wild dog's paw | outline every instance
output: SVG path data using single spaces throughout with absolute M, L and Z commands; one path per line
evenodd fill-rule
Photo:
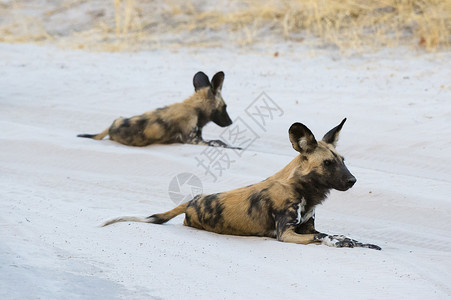
M 334 238 L 334 236 L 323 233 L 319 233 L 314 236 L 314 240 L 315 242 L 319 242 L 321 244 L 333 247 L 344 247 L 340 245 L 343 239 L 344 241 L 344 238 L 339 238 L 341 239 Z
M 315 239 L 316 241 L 320 241 L 321 244 L 326 245 L 332 247 L 343 247 L 342 245 L 342 241 L 339 240 L 334 238 L 335 237 L 325 234 L 320 233 L 322 234 L 316 234 Z
M 222 147 L 227 148 L 228 146 L 227 144 L 220 140 L 210 140 L 212 141 L 208 141 L 208 145 L 214 147 Z
M 331 235 L 330 237 L 336 240 L 341 241 L 349 241 L 358 242 L 356 241 L 351 239 L 343 235 Z
M 238 150 L 242 150 L 244 149 L 240 147 L 228 146 L 225 148 Z
M 241 147 L 237 147 L 229 146 L 227 144 L 220 140 L 210 140 L 212 141 L 208 141 L 208 145 L 214 147 L 221 147 L 230 149 L 243 150 Z
M 333 247 L 337 247 L 342 248 L 342 247 L 351 248 L 358 247 L 379 250 L 381 250 L 381 247 L 371 244 L 364 244 L 359 242 L 355 240 L 342 235 L 329 235 L 321 233 L 315 236 L 315 240 L 322 242 L 320 243 L 322 244 Z
M 314 241 L 318 242 L 322 242 L 324 239 L 325 238 L 329 236 L 330 235 L 328 235 L 324 233 L 319 233 L 315 235 L 313 239 Z
M 364 244 L 353 239 L 348 238 L 342 235 L 333 235 L 332 237 L 335 239 L 339 240 L 341 242 L 339 247 L 359 247 L 373 249 L 377 250 L 381 250 L 381 248 L 379 246 L 371 244 Z
M 315 241 L 318 241 L 322 243 L 320 244 L 326 245 L 332 247 L 343 247 L 352 248 L 357 246 L 358 242 L 345 236 L 341 235 L 329 235 L 322 233 L 315 235 Z
M 359 247 L 367 248 L 372 249 L 378 250 L 382 250 L 381 247 L 378 246 L 373 244 L 364 244 L 358 243 L 360 244 Z
M 347 238 L 346 239 L 336 242 L 335 247 L 340 247 L 352 248 L 357 247 L 357 243 L 354 240 Z
M 329 237 L 331 237 L 331 241 L 333 242 L 335 247 L 342 247 L 351 248 L 356 247 L 358 242 L 345 236 L 341 235 L 333 235 Z

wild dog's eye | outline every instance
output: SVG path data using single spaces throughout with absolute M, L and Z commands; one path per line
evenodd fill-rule
M 331 160 L 326 160 L 323 162 L 325 166 L 329 166 L 333 164 L 333 161 Z

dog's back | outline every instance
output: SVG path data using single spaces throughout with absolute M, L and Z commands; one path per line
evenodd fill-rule
M 196 111 L 189 107 L 185 102 L 173 104 L 163 108 L 147 112 L 143 114 L 129 118 L 117 118 L 109 128 L 109 133 L 110 139 L 126 145 L 137 146 L 146 146 L 152 144 L 160 144 L 183 143 L 187 138 L 190 133 L 190 128 L 195 127 L 197 120 Z

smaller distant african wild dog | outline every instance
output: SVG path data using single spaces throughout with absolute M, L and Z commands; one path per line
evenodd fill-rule
M 182 102 L 171 105 L 128 118 L 121 117 L 115 120 L 110 127 L 98 134 L 81 134 L 77 137 L 93 138 L 99 141 L 109 134 L 110 139 L 125 145 L 136 146 L 146 146 L 152 144 L 160 144 L 183 143 L 216 146 L 228 148 L 233 148 L 219 140 L 204 141 L 202 137 L 202 129 L 208 122 L 212 121 L 222 127 L 230 126 L 232 122 L 226 110 L 226 105 L 221 95 L 222 86 L 225 76 L 223 72 L 219 72 L 214 75 L 211 82 L 206 74 L 202 72 L 199 72 L 194 75 L 193 82 L 195 92 L 192 96 Z
M 272 237 L 284 242 L 304 244 L 323 244 L 335 247 L 362 247 L 380 250 L 381 248 L 375 245 L 361 243 L 341 235 L 330 235 L 318 232 L 314 227 L 316 205 L 322 203 L 331 189 L 346 191 L 354 185 L 356 179 L 349 171 L 344 163 L 344 159 L 335 149 L 339 133 L 346 120 L 345 118 L 341 123 L 326 134 L 321 141 L 317 141 L 309 129 L 301 123 L 294 123 L 289 130 L 289 138 L 293 147 L 300 154 L 280 171 L 260 183 L 226 192 L 207 195 L 198 195 L 190 201 L 164 213 L 152 215 L 146 218 L 134 217 L 121 217 L 106 222 L 103 226 L 117 222 L 130 221 L 142 222 L 159 224 L 164 223 L 180 214 L 185 213 L 184 225 L 217 233 L 235 235 Z

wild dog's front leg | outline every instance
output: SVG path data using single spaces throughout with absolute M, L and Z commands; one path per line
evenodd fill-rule
M 296 225 L 295 230 L 296 233 L 301 234 L 315 234 L 319 233 L 315 228 L 315 223 L 314 225 L 315 219 L 315 213 L 314 208 L 309 219 L 300 224 Z
M 350 248 L 359 247 L 373 249 L 378 250 L 382 250 L 379 246 L 371 244 L 364 244 L 359 242 L 355 240 L 342 235 L 330 235 L 322 233 L 320 233 L 315 236 L 316 241 L 320 242 L 322 244 L 333 247 L 346 247 Z
M 286 211 L 284 215 L 277 216 L 275 219 L 276 231 L 276 236 L 279 241 L 291 243 L 304 244 L 309 244 L 314 243 L 319 244 L 322 243 L 315 238 L 317 234 L 311 233 L 302 232 L 298 231 L 300 225 L 300 220 L 298 220 L 297 212 L 293 206 Z
M 306 244 L 312 244 L 310 243 L 320 244 L 320 241 L 316 240 L 315 238 L 316 234 L 297 234 L 293 229 L 295 228 L 293 228 L 285 230 L 282 234 L 279 235 L 278 233 L 277 238 L 280 241 L 289 243 Z
M 277 240 L 285 242 L 303 244 L 322 244 L 333 247 L 347 247 L 351 248 L 356 247 L 360 247 L 381 250 L 381 248 L 375 245 L 369 244 L 364 244 L 352 239 L 346 237 L 342 235 L 330 235 L 317 232 L 314 228 L 314 219 L 313 217 L 301 225 L 292 208 L 287 210 L 286 214 L 276 218 L 276 224 Z
M 185 140 L 184 142 L 187 143 L 197 145 L 208 145 L 208 143 L 202 139 L 202 128 L 196 127 L 189 133 L 189 134 Z
M 211 140 L 209 141 L 203 140 L 202 135 L 202 129 L 196 127 L 196 128 L 190 135 L 187 141 L 187 143 L 199 145 L 203 145 L 215 147 L 220 147 L 232 149 L 236 149 L 241 150 L 241 148 L 237 147 L 233 147 L 228 145 L 222 141 L 220 140 Z

